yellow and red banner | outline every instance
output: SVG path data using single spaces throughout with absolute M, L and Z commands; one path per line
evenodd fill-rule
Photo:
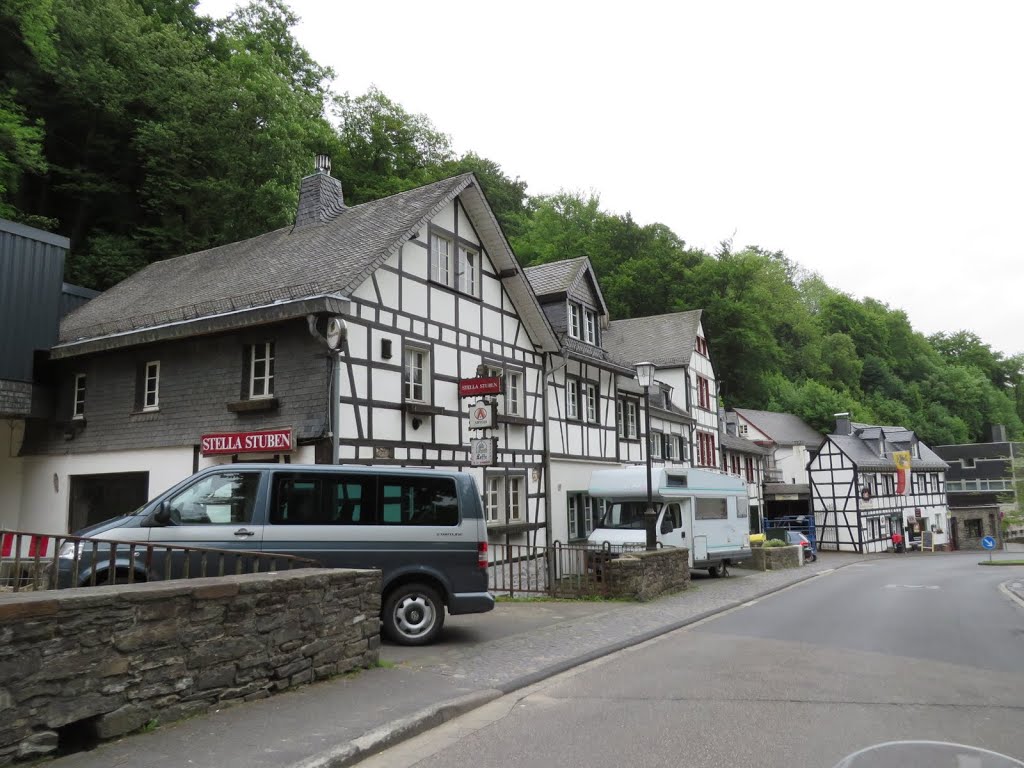
M 896 495 L 906 495 L 908 486 L 908 478 L 911 465 L 911 453 L 908 451 L 893 452 L 893 459 L 896 466 Z

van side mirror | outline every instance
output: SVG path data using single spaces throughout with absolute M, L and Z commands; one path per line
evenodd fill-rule
M 151 514 L 146 522 L 146 527 L 152 527 L 165 526 L 171 522 L 171 512 L 169 502 L 166 499 L 159 504 L 157 509 Z

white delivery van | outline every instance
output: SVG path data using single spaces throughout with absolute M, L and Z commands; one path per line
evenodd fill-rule
M 703 469 L 670 467 L 653 469 L 651 484 L 653 506 L 657 513 L 656 530 L 660 546 L 689 547 L 690 569 L 705 570 L 715 577 L 727 574 L 727 565 L 750 558 L 748 494 L 745 482 L 741 478 Z M 645 512 L 647 505 L 647 469 L 643 466 L 593 471 L 588 494 L 601 500 L 602 515 L 588 538 L 588 546 L 601 547 L 607 545 L 614 551 L 643 549 L 646 543 Z

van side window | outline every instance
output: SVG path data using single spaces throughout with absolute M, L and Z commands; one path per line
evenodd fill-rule
M 455 526 L 459 524 L 459 509 L 454 479 L 449 478 L 384 476 L 380 478 L 380 524 L 388 525 Z
M 304 474 L 276 473 L 269 520 L 272 525 L 359 525 L 373 524 L 372 503 L 374 481 L 372 477 L 352 475 L 333 475 L 326 473 Z
M 728 519 L 728 513 L 727 500 L 723 498 L 697 498 L 695 518 L 699 520 Z
M 216 524 L 239 524 L 252 523 L 256 497 L 259 485 L 260 474 L 256 472 L 224 472 L 206 476 L 168 500 L 172 523 L 177 525 Z

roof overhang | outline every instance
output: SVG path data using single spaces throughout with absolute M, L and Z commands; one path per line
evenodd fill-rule
M 328 314 L 347 315 L 350 303 L 347 298 L 339 296 L 314 296 L 180 321 L 102 336 L 82 339 L 57 345 L 51 349 L 50 359 L 65 359 L 100 352 L 158 342 L 226 332 L 259 325 L 271 324 L 304 317 L 309 314 Z

